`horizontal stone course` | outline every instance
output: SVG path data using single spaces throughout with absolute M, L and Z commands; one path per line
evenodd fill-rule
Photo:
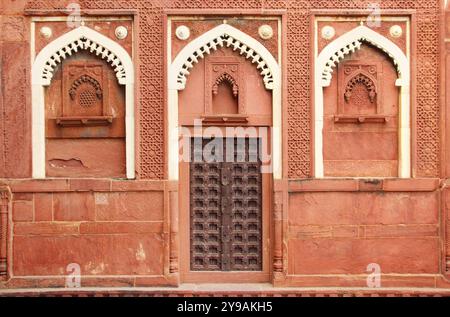
M 377 178 L 373 179 L 369 178 L 328 178 L 324 179 L 311 179 L 291 181 L 289 183 L 289 192 L 320 192 L 365 191 L 405 192 L 429 192 L 438 190 L 440 185 L 440 180 L 435 178 L 402 179 Z
M 289 203 L 289 210 L 288 221 L 289 225 L 376 225 L 405 224 L 437 224 L 439 220 L 438 214 L 439 210 L 439 198 L 437 193 L 420 192 L 416 193 L 409 193 L 397 192 L 387 193 L 355 192 L 300 192 L 290 194 Z
M 373 239 L 319 239 L 309 240 L 289 239 L 287 250 L 290 274 L 367 274 L 367 266 L 373 262 L 379 265 L 382 273 L 435 274 L 439 274 L 439 250 L 440 246 L 438 238 L 411 237 L 405 238 L 393 237 L 395 238 Z

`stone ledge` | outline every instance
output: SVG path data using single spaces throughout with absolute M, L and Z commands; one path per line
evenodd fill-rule
M 440 185 L 440 180 L 436 178 L 400 179 L 383 179 L 357 178 L 353 179 L 339 178 L 330 178 L 328 179 L 317 179 L 295 180 L 289 181 L 289 192 L 293 193 L 298 192 L 431 192 L 437 190 Z
M 200 287 L 182 287 L 178 288 L 172 287 L 118 287 L 106 289 L 103 288 L 91 287 L 76 289 L 41 288 L 37 289 L 20 289 L 0 290 L 0 297 L 20 296 L 31 297 L 189 297 L 193 296 L 212 297 L 239 297 L 243 296 L 260 297 L 420 297 L 450 297 L 450 289 L 428 288 L 381 288 L 377 289 L 361 288 L 275 288 L 270 286 L 254 288 L 238 284 L 233 287 L 221 288 L 214 288 L 207 289 Z
M 31 179 L 1 179 L 0 181 L 1 185 L 5 185 L 10 187 L 12 193 L 35 193 L 58 192 L 84 192 L 88 191 L 103 192 L 117 192 L 150 191 L 164 191 L 166 180 L 125 180 L 103 179 L 81 178 L 52 178 L 50 179 L 39 180 Z

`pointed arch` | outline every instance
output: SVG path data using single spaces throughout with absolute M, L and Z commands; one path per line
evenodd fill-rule
M 317 68 L 317 74 L 320 73 L 321 81 L 320 83 L 322 87 L 326 87 L 330 85 L 332 77 L 333 70 L 341 60 L 345 58 L 345 56 L 354 52 L 360 49 L 363 42 L 367 42 L 377 47 L 387 54 L 392 60 L 397 70 L 399 76 L 396 85 L 401 86 L 409 84 L 410 74 L 408 59 L 401 49 L 394 43 L 382 35 L 365 26 L 359 26 L 354 29 L 344 34 L 326 46 L 321 52 L 317 58 L 316 62 Z
M 183 90 L 185 87 L 189 70 L 193 68 L 197 62 L 206 55 L 210 54 L 220 47 L 229 47 L 238 52 L 244 57 L 251 60 L 261 72 L 266 89 L 272 90 L 276 84 L 279 84 L 279 65 L 275 59 L 265 46 L 252 37 L 228 24 L 222 24 L 203 34 L 185 46 L 176 57 L 170 67 L 169 72 L 169 88 L 179 90 Z
M 116 73 L 120 85 L 124 85 L 134 82 L 134 77 L 133 64 L 130 56 L 123 47 L 109 38 L 98 32 L 85 26 L 81 26 L 66 33 L 53 41 L 43 48 L 37 56 L 33 64 L 32 73 L 32 83 L 46 86 L 50 85 L 54 72 L 58 64 L 68 57 L 82 50 L 87 50 L 110 63 Z
M 109 63 L 116 73 L 117 78 L 120 85 L 125 85 L 125 107 L 126 143 L 126 166 L 127 178 L 134 178 L 135 174 L 134 107 L 134 68 L 132 60 L 130 56 L 122 46 L 111 39 L 88 27 L 81 26 L 62 35 L 44 47 L 35 58 L 32 67 L 32 168 L 33 178 L 45 178 L 46 163 L 45 156 L 45 98 L 44 87 L 50 85 L 52 79 L 57 66 L 68 57 L 73 55 L 80 51 L 84 50 L 89 51 L 98 57 L 105 60 Z
M 236 81 L 232 75 L 228 72 L 223 72 L 215 79 L 213 87 L 213 94 L 216 95 L 218 94 L 218 88 L 223 82 L 227 82 L 232 88 L 234 98 L 235 97 L 237 97 L 239 93 L 239 87 Z
M 337 38 L 325 47 L 316 58 L 315 65 L 315 102 L 314 113 L 315 117 L 314 150 L 314 173 L 316 178 L 324 178 L 323 155 L 323 127 L 324 105 L 323 88 L 330 85 L 334 69 L 347 55 L 359 50 L 364 42 L 370 43 L 384 52 L 391 58 L 397 70 L 398 78 L 395 84 L 400 87 L 399 120 L 399 165 L 398 176 L 401 178 L 409 178 L 411 175 L 411 160 L 410 155 L 411 151 L 410 128 L 411 130 L 410 117 L 410 66 L 409 59 L 401 49 L 394 43 L 387 38 L 373 30 L 365 26 L 361 25 Z
M 168 72 L 168 138 L 169 142 L 168 153 L 168 175 L 170 180 L 178 180 L 179 166 L 179 161 L 178 140 L 179 135 L 178 116 L 178 91 L 185 88 L 188 76 L 191 70 L 199 60 L 212 53 L 220 47 L 227 47 L 239 52 L 241 56 L 251 61 L 260 72 L 264 82 L 265 88 L 272 91 L 272 116 L 273 120 L 271 129 L 272 131 L 272 157 L 273 175 L 274 179 L 282 179 L 282 134 L 281 130 L 282 114 L 281 103 L 282 105 L 281 84 L 281 68 L 279 64 L 266 47 L 254 38 L 228 24 L 222 24 L 210 30 L 188 43 L 178 54 L 172 62 L 169 61 Z M 171 39 L 171 30 L 169 25 L 169 34 L 168 38 Z

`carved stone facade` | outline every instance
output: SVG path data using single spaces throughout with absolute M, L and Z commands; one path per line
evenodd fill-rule
M 292 0 L 173 0 L 54 0 L 6 1 L 0 21 L 4 31 L 0 39 L 2 95 L 0 99 L 0 176 L 4 190 L 0 215 L 0 277 L 6 277 L 0 287 L 63 286 L 69 264 L 79 263 L 85 286 L 175 286 L 181 283 L 236 282 L 271 283 L 276 286 L 326 287 L 331 286 L 365 287 L 368 264 L 375 263 L 381 267 L 383 287 L 450 288 L 449 249 L 449 142 L 447 122 L 449 98 L 445 99 L 450 49 L 443 44 L 448 32 L 441 27 L 445 11 L 441 0 L 385 0 L 372 7 L 373 1 L 359 0 L 322 1 Z M 257 131 L 244 140 L 256 139 L 271 157 L 268 162 L 217 163 L 181 161 L 180 143 L 185 135 L 238 128 Z M 69 4 L 82 11 L 66 12 Z M 269 173 L 261 173 L 261 167 L 269 167 Z

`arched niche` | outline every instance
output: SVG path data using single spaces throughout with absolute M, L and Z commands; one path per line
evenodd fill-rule
M 185 89 L 190 72 L 201 59 L 215 51 L 220 47 L 227 47 L 239 53 L 239 55 L 253 63 L 259 72 L 265 88 L 272 91 L 272 155 L 273 175 L 274 179 L 282 179 L 282 141 L 281 118 L 282 109 L 281 106 L 281 72 L 279 64 L 268 50 L 262 44 L 252 37 L 228 24 L 221 24 L 203 34 L 187 44 L 178 54 L 168 68 L 168 137 L 169 141 L 168 154 L 168 172 L 170 180 L 178 180 L 179 174 L 179 160 L 178 156 L 179 146 L 178 142 L 179 134 L 178 111 L 178 92 Z
M 410 114 L 410 67 L 408 58 L 402 50 L 394 43 L 385 37 L 371 29 L 365 26 L 361 25 L 342 35 L 330 43 L 320 52 L 315 61 L 315 85 L 314 114 L 315 118 L 314 122 L 315 126 L 314 141 L 314 174 L 316 178 L 324 178 L 323 142 L 324 112 L 324 88 L 329 86 L 335 70 L 338 64 L 348 55 L 360 49 L 363 43 L 367 43 L 377 48 L 389 56 L 395 66 L 397 73 L 397 78 L 394 84 L 400 88 L 399 113 L 399 122 L 398 131 L 399 135 L 398 158 L 398 177 L 403 178 L 407 178 L 411 177 L 411 144 L 410 137 L 411 133 Z
M 45 95 L 44 88 L 49 86 L 58 65 L 67 58 L 81 51 L 87 51 L 108 62 L 115 72 L 119 84 L 125 86 L 126 164 L 126 176 L 130 179 L 135 178 L 135 150 L 134 95 L 134 66 L 131 58 L 125 49 L 120 45 L 109 38 L 86 26 L 81 26 L 64 34 L 45 46 L 36 57 L 32 66 L 32 168 L 33 178 L 46 178 L 45 139 Z

